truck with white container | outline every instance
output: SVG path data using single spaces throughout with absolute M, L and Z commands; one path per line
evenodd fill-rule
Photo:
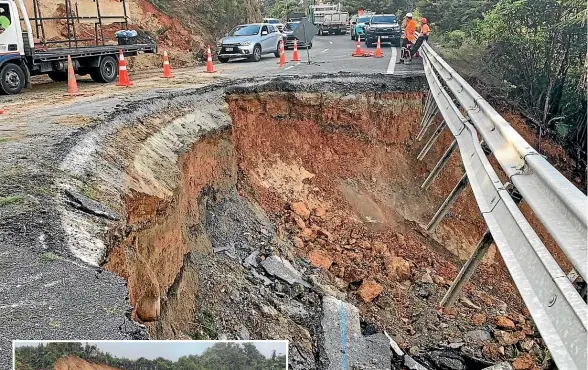
M 119 23 L 122 30 L 128 29 L 128 18 L 125 0 L 121 0 L 123 15 L 101 15 L 100 0 L 95 0 L 96 12 L 93 16 L 79 15 L 78 2 L 73 8 L 70 0 L 64 0 L 65 16 L 42 17 L 40 0 L 32 0 L 34 17 L 30 18 L 23 0 L 0 0 L 0 94 L 17 94 L 30 84 L 31 76 L 47 74 L 54 81 L 67 81 L 68 57 L 71 57 L 74 71 L 80 75 L 90 75 L 94 81 L 108 83 L 116 80 L 118 73 L 118 59 L 120 51 L 126 56 L 133 56 L 139 53 L 153 53 L 157 52 L 156 43 L 143 34 L 140 41 L 135 37 L 122 37 L 117 40 L 105 40 L 103 24 Z M 45 26 L 47 22 L 60 22 L 67 36 L 64 40 L 46 37 Z M 78 32 L 85 25 L 84 30 L 93 29 L 94 33 L 91 38 L 87 33 Z
M 341 10 L 340 4 L 317 4 L 309 6 L 308 13 L 309 20 L 317 27 L 319 36 L 325 34 L 334 35 L 346 34 L 349 20 L 349 14 Z

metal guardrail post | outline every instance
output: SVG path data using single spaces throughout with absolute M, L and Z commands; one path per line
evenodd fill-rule
M 444 153 L 438 162 L 421 186 L 422 189 L 427 190 L 431 183 L 438 175 L 449 159 L 454 150 L 457 146 L 457 141 L 455 138 L 451 144 Z
M 456 302 L 460 295 L 464 285 L 468 282 L 478 266 L 481 262 L 484 256 L 494 240 L 488 228 L 478 243 L 474 252 L 462 267 L 459 273 L 444 296 L 440 304 L 443 308 L 451 306 Z
M 443 308 L 451 306 L 456 302 L 461 294 L 464 285 L 469 281 L 493 242 L 494 240 L 490 232 L 487 228 L 484 234 L 478 243 L 473 253 L 463 266 L 459 273 L 444 296 L 440 304 Z M 515 204 L 519 204 L 522 200 L 522 198 L 515 187 L 510 186 L 509 192 Z
M 458 197 L 468 184 L 469 182 L 467 175 L 468 174 L 464 174 L 460 180 L 456 185 L 440 207 L 439 208 L 429 223 L 426 228 L 427 232 L 430 232 L 437 227 L 440 222 L 447 213 Z
M 432 105 L 428 111 L 428 114 L 423 116 L 422 125 L 421 129 L 418 135 L 417 136 L 417 140 L 420 141 L 424 136 L 424 135 L 434 120 L 435 117 L 439 111 L 438 107 L 434 104 L 432 104 Z
M 417 160 L 421 161 L 423 159 L 434 144 L 443 131 L 443 130 L 446 126 L 446 122 L 443 120 L 437 128 L 423 148 L 422 150 L 417 157 Z

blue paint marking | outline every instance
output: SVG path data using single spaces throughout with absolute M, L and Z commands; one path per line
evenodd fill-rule
M 347 365 L 346 342 L 346 314 L 344 308 L 343 302 L 341 300 L 340 307 L 340 314 L 341 336 L 341 350 L 342 370 L 347 370 Z

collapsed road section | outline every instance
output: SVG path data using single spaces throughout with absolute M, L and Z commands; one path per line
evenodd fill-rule
M 486 228 L 470 191 L 466 190 L 442 225 L 431 235 L 424 231 L 427 222 L 463 172 L 459 158 L 453 156 L 427 193 L 419 187 L 434 165 L 416 161 L 423 144 L 416 140 L 427 86 L 425 78 L 341 75 L 246 81 L 230 87 L 222 84 L 162 93 L 145 93 L 128 101 L 100 101 L 91 106 L 77 106 L 55 118 L 40 114 L 30 118 L 48 135 L 27 138 L 25 145 L 4 144 L 0 190 L 14 199 L 0 208 L 2 293 L 0 333 L 2 362 L 8 364 L 10 339 L 149 339 L 290 339 L 290 365 L 292 369 L 390 368 L 481 369 L 511 358 L 526 365 L 548 360 L 548 353 L 498 255 L 493 249 L 455 307 L 441 310 L 437 306 L 459 269 L 459 260 L 467 257 Z M 445 132 L 431 152 L 440 157 L 453 138 Z M 81 127 L 72 123 L 81 113 L 91 118 Z

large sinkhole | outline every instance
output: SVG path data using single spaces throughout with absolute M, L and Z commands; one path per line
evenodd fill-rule
M 206 131 L 177 159 L 178 177 L 174 192 L 159 190 L 158 174 L 136 165 L 146 179 L 125 194 L 128 232 L 111 246 L 105 267 L 127 279 L 133 318 L 146 324 L 153 339 L 290 339 L 290 359 L 294 369 L 332 368 L 334 360 L 324 299 L 330 296 L 356 306 L 361 316 L 356 328 L 364 338 L 388 332 L 406 352 L 435 368 L 444 368 L 443 361 L 453 361 L 455 368 L 474 369 L 517 355 L 533 336 L 533 328 L 498 254 L 492 249 L 465 291 L 461 303 L 444 311 L 437 308 L 440 300 L 485 229 L 471 190 L 466 190 L 434 233 L 425 233 L 424 226 L 464 172 L 457 152 L 427 192 L 420 188 L 422 182 L 453 139 L 446 131 L 422 162 L 415 159 L 426 141 L 416 141 L 425 94 L 423 80 L 400 79 L 391 84 L 358 87 L 353 78 L 336 88 L 325 83 L 319 90 L 304 88 L 245 87 L 227 92 L 221 113 L 230 116 L 231 124 Z M 497 333 L 488 325 L 505 316 L 515 325 L 513 331 Z M 534 338 L 534 347 L 540 347 L 540 339 Z

